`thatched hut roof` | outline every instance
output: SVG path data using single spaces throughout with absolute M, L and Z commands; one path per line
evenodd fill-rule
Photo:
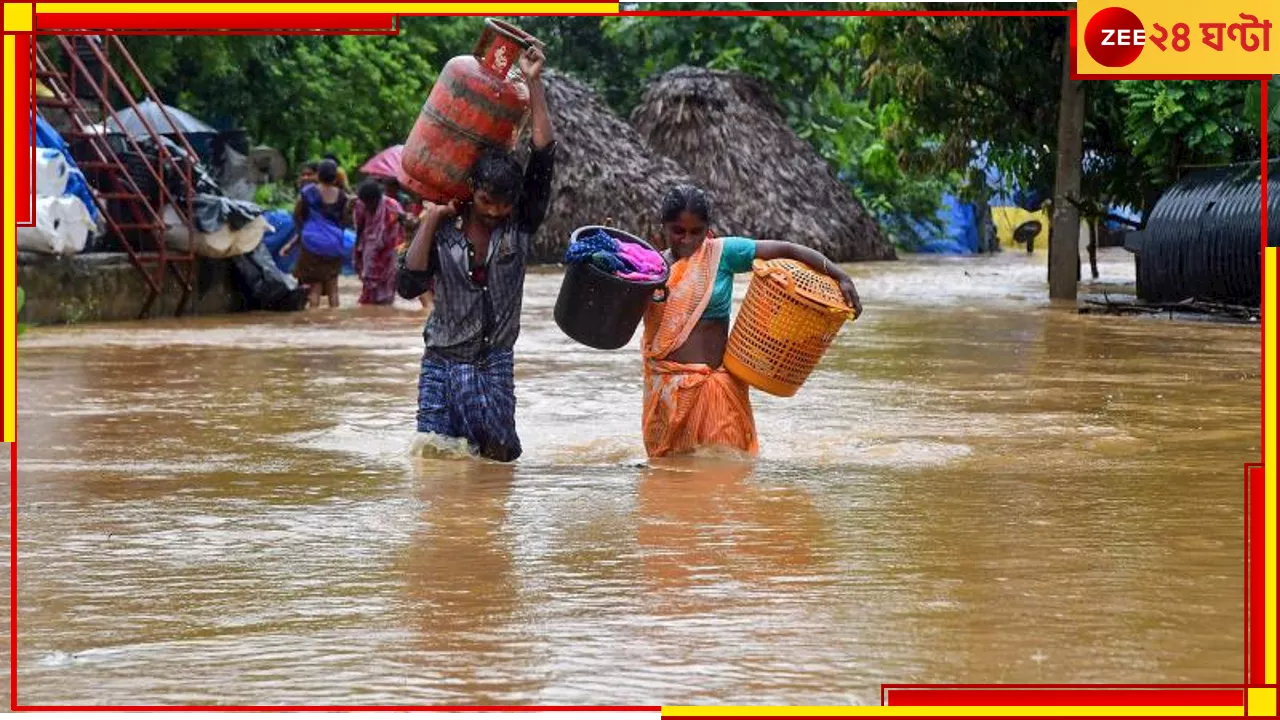
M 600 224 L 610 217 L 614 226 L 648 238 L 657 230 L 659 207 L 663 195 L 672 185 L 694 182 L 675 162 L 652 151 L 626 121 L 612 112 L 589 86 L 562 73 L 547 69 L 544 73 L 544 83 L 558 143 L 553 190 L 548 214 L 534 241 L 538 261 L 560 262 L 573 230 L 585 225 Z
M 716 197 L 713 224 L 718 232 L 759 238 L 788 240 L 818 249 L 837 261 L 896 259 L 895 250 L 874 220 L 832 172 L 828 164 L 788 126 L 784 114 L 760 81 L 744 74 L 679 66 L 651 82 L 630 120 L 651 147 L 674 160 Z

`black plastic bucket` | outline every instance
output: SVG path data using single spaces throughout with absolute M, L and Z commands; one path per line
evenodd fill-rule
M 622 279 L 600 269 L 588 262 L 571 264 L 567 267 L 554 311 L 555 321 L 564 333 L 579 343 L 596 349 L 611 350 L 622 348 L 630 342 L 650 302 L 662 302 L 666 296 L 665 284 L 669 275 L 669 267 L 660 280 L 649 282 L 635 282 Z M 575 230 L 570 239 L 571 244 L 581 236 L 602 230 L 620 241 L 636 243 L 653 250 L 649 243 L 621 230 L 600 226 L 586 226 Z

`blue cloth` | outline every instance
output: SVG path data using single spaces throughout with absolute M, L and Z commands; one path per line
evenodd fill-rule
M 591 234 L 581 237 L 574 241 L 566 251 L 564 259 L 565 264 L 572 264 L 591 261 L 597 253 L 608 253 L 616 256 L 618 249 L 617 241 L 603 230 L 598 230 Z
M 269 210 L 263 213 L 263 217 L 275 230 L 264 235 L 263 242 L 268 248 L 277 267 L 283 272 L 292 273 L 300 252 L 300 247 L 296 244 L 288 255 L 281 255 L 280 250 L 294 234 L 294 225 L 292 213 L 282 210 Z M 343 252 L 342 275 L 355 275 L 353 260 L 356 237 L 354 230 L 343 229 Z
M 649 274 L 646 268 L 638 267 L 632 257 L 628 257 L 622 243 L 601 229 L 593 233 L 580 238 L 570 245 L 566 252 L 564 259 L 565 264 L 572 264 L 588 262 L 603 271 L 612 274 L 639 273 Z
M 423 357 L 419 382 L 419 403 L 417 415 L 417 431 L 424 433 L 432 433 L 446 437 L 466 439 L 472 451 L 485 458 L 502 462 L 513 462 L 523 453 L 515 425 L 514 356 L 511 350 L 492 351 L 475 362 L 466 363 L 446 359 L 428 350 Z
M 31 134 L 32 142 L 36 147 L 55 150 L 63 156 L 70 170 L 67 185 L 64 194 L 77 196 L 84 203 L 92 219 L 97 222 L 99 218 L 99 213 L 91 191 L 83 175 L 71 154 L 69 148 L 59 133 L 38 114 L 35 118 L 35 131 Z
M 617 255 L 611 252 L 602 251 L 593 253 L 590 258 L 591 263 L 603 271 L 611 273 L 623 272 L 627 271 L 628 267 Z
M 750 271 L 755 257 L 756 245 L 754 240 L 741 237 L 721 237 L 722 250 L 711 297 L 702 317 L 706 319 L 728 320 L 730 315 L 734 275 Z
M 301 196 L 308 210 L 301 231 L 301 242 L 310 253 L 322 257 L 341 257 L 350 251 L 344 247 L 344 234 L 342 226 L 342 215 L 345 204 L 345 196 L 339 195 L 339 200 L 332 204 L 325 203 L 319 187 L 314 184 L 302 188 Z

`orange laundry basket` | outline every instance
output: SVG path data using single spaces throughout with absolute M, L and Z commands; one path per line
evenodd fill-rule
M 784 259 L 768 261 L 758 259 L 753 262 L 753 277 L 729 338 L 724 359 L 725 370 L 750 385 L 774 396 L 789 397 L 795 394 L 817 364 L 845 322 L 854 316 L 836 282 L 799 262 Z

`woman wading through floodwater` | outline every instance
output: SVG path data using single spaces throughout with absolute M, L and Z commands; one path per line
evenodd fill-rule
M 661 219 L 667 249 L 664 254 L 671 267 L 666 302 L 650 304 L 643 321 L 644 390 L 643 435 L 649 457 L 663 457 L 711 447 L 731 448 L 754 455 L 759 450 L 747 385 L 727 372 L 722 363 L 728 338 L 734 275 L 751 271 L 753 260 L 793 259 L 836 279 L 849 305 L 860 315 L 861 305 L 854 283 L 845 272 L 813 249 L 782 241 L 758 241 L 741 237 L 715 238 L 709 230 L 711 209 L 704 191 L 684 184 L 669 191 L 662 202 Z
M 338 164 L 331 160 L 324 160 L 319 164 L 316 183 L 304 185 L 294 210 L 294 227 L 299 229 L 296 237 L 280 249 L 282 257 L 291 252 L 293 244 L 300 239 L 302 247 L 294 274 L 300 284 L 308 285 L 308 307 L 319 307 L 321 294 L 327 295 L 329 307 L 338 308 L 338 280 L 346 253 L 343 240 L 343 227 L 347 220 L 348 197 L 338 184 Z
M 403 242 L 403 209 L 396 199 L 386 194 L 382 184 L 374 180 L 367 180 L 359 187 L 359 197 L 353 215 L 357 239 L 354 248 L 353 265 L 362 283 L 362 292 L 358 302 L 363 305 L 391 305 L 395 298 L 397 250 Z

